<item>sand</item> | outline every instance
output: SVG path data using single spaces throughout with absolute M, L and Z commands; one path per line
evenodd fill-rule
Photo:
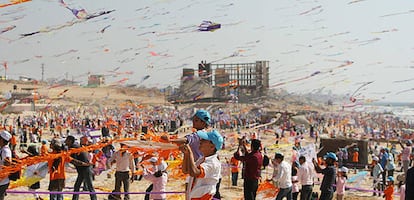
M 168 105 L 163 94 L 155 90 L 148 90 L 138 89 L 134 90 L 126 88 L 113 87 L 93 88 L 85 88 L 78 86 L 62 86 L 51 88 L 43 84 L 34 85 L 31 83 L 0 82 L 0 87 L 3 93 L 12 89 L 14 84 L 18 84 L 18 89 L 36 86 L 38 92 L 42 95 L 54 98 L 53 103 L 59 105 L 73 105 L 80 102 L 85 103 L 96 102 L 104 106 L 116 106 L 123 102 L 129 100 L 146 104 Z M 243 199 L 243 180 L 239 178 L 238 186 L 231 186 L 229 169 L 224 169 L 220 191 L 222 198 L 228 200 L 239 199 Z M 97 191 L 111 191 L 114 187 L 114 180 L 113 169 L 95 177 L 94 185 Z M 344 199 L 384 199 L 381 197 L 372 197 L 372 193 L 368 192 L 347 191 Z M 184 180 L 179 180 L 169 179 L 167 190 L 178 192 L 184 191 Z M 131 192 L 144 192 L 146 188 L 150 185 L 150 181 L 142 180 L 131 184 Z M 291 146 L 286 145 L 282 147 L 270 149 L 268 155 L 272 156 L 276 150 L 284 153 L 286 158 L 290 162 L 291 152 Z M 219 152 L 220 157 L 223 162 L 225 157 L 230 158 L 237 147 L 228 142 L 226 149 Z M 357 186 L 366 189 L 371 189 L 372 177 L 366 176 L 356 183 L 348 185 L 351 186 Z M 66 186 L 73 187 L 76 177 L 76 173 L 72 167 L 68 167 Z M 259 135 L 265 147 L 273 145 L 274 141 L 274 136 L 270 134 Z M 35 199 L 30 195 L 21 195 L 9 194 L 5 199 Z M 48 176 L 41 181 L 41 189 L 38 191 L 47 191 L 49 177 Z M 268 168 L 263 173 L 263 178 L 271 176 L 272 169 Z M 168 199 L 183 199 L 183 194 L 179 195 L 168 195 Z M 313 142 L 312 138 L 305 137 L 302 146 Z M 143 195 L 133 195 L 131 199 L 144 199 Z M 89 199 L 89 195 L 81 195 L 79 199 Z M 107 199 L 107 195 L 98 195 L 98 199 Z M 66 89 L 69 89 L 59 98 L 56 97 Z M 221 131 L 224 135 L 232 133 L 231 131 Z M 28 190 L 24 186 L 15 190 Z M 71 199 L 71 195 L 65 195 L 65 199 Z M 314 191 L 319 191 L 319 186 L 315 186 Z M 48 195 L 41 195 L 42 198 L 48 199 Z M 291 144 L 292 141 L 284 141 L 285 144 Z M 356 175 L 351 172 L 348 177 Z M 44 130 L 44 135 L 48 135 L 46 130 Z M 251 130 L 242 130 L 242 132 L 247 132 Z M 70 188 L 64 190 L 71 191 Z M 398 175 L 398 171 L 395 176 Z

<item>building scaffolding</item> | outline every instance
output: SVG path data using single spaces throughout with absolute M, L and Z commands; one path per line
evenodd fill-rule
M 179 91 L 179 95 L 175 97 L 169 98 L 181 101 L 201 101 L 206 99 L 210 100 L 219 101 L 248 102 L 252 99 L 267 95 L 269 88 L 269 61 L 257 61 L 253 63 L 214 64 L 203 61 L 198 64 L 198 73 L 195 73 L 194 69 L 188 68 L 183 69 L 182 79 Z M 189 85 L 191 85 L 192 90 L 188 92 Z M 207 92 L 206 88 L 206 84 L 209 88 Z M 184 95 L 186 94 L 191 94 L 192 96 Z

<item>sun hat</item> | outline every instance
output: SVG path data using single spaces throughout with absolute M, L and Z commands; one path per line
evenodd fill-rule
M 324 159 L 330 158 L 334 160 L 335 161 L 337 161 L 338 160 L 336 154 L 332 152 L 330 152 L 326 153 L 326 155 L 324 157 Z
M 208 111 L 204 110 L 200 109 L 202 110 L 197 110 L 195 114 L 195 116 L 196 116 L 207 124 L 210 124 L 211 120 L 211 117 Z
M 9 141 L 10 140 L 12 136 L 11 135 L 8 131 L 7 131 L 4 130 L 0 132 L 0 135 L 4 140 Z
M 213 130 L 209 132 L 203 131 L 197 131 L 197 135 L 202 139 L 211 141 L 215 146 L 216 150 L 220 150 L 222 148 L 223 142 L 223 137 L 215 130 Z

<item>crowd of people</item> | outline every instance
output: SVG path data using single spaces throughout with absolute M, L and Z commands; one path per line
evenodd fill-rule
M 346 166 L 347 161 L 359 163 L 359 149 L 352 145 L 338 148 L 338 152 L 328 152 L 322 158 L 310 160 L 299 154 L 303 137 L 314 138 L 316 143 L 321 136 L 350 138 L 391 139 L 399 142 L 389 148 L 375 141 L 368 147 L 372 162 L 370 169 L 373 180 L 373 195 L 383 195 L 388 199 L 392 198 L 393 193 L 394 179 L 398 179 L 399 191 L 408 191 L 412 184 L 412 167 L 413 153 L 411 140 L 412 134 L 405 132 L 414 126 L 395 117 L 378 114 L 319 114 L 311 113 L 306 116 L 310 123 L 309 127 L 297 124 L 288 119 L 288 113 L 282 113 L 280 118 L 265 126 L 249 132 L 243 130 L 261 123 L 261 116 L 256 113 L 247 113 L 232 115 L 221 108 L 215 110 L 211 113 L 205 110 L 184 109 L 180 111 L 174 108 L 161 109 L 157 108 L 139 112 L 134 110 L 106 110 L 106 116 L 112 117 L 97 116 L 90 118 L 86 110 L 80 113 L 72 110 L 66 112 L 60 111 L 21 118 L 17 117 L 3 116 L 1 120 L 4 128 L 0 135 L 1 157 L 0 166 L 10 166 L 13 160 L 12 155 L 23 154 L 30 156 L 54 154 L 101 142 L 113 138 L 135 138 L 139 140 L 148 140 L 145 136 L 148 132 L 163 133 L 191 123 L 192 129 L 183 129 L 189 133 L 181 138 L 162 136 L 164 142 L 176 144 L 182 153 L 181 171 L 186 175 L 186 195 L 188 199 L 220 199 L 220 185 L 223 174 L 222 166 L 230 168 L 231 186 L 237 186 L 241 175 L 243 186 L 244 200 L 256 199 L 259 186 L 263 181 L 270 181 L 278 189 L 277 200 L 284 198 L 305 200 L 314 199 L 318 196 L 321 200 L 332 199 L 336 191 L 337 199 L 344 199 L 349 170 Z M 49 191 L 64 191 L 66 175 L 64 163 L 70 163 L 75 166 L 77 175 L 73 188 L 74 193 L 81 190 L 90 192 L 90 199 L 97 199 L 93 180 L 95 176 L 115 165 L 115 186 L 108 199 L 120 199 L 123 193 L 124 199 L 130 199 L 130 183 L 143 178 L 150 182 L 145 199 L 166 199 L 166 186 L 168 182 L 167 163 L 164 158 L 157 156 L 147 158 L 128 151 L 128 145 L 121 142 L 119 151 L 111 142 L 102 148 L 93 151 L 76 153 L 64 158 L 58 158 L 48 161 L 49 177 Z M 273 133 L 277 144 L 281 144 L 284 138 L 293 138 L 293 155 L 290 160 L 286 158 L 285 153 L 277 150 L 269 162 L 265 145 L 261 140 L 261 135 Z M 226 130 L 238 133 L 238 145 L 226 144 L 227 137 Z M 7 177 L 0 180 L 0 200 L 4 198 L 10 181 Z M 236 150 L 230 157 L 224 157 L 226 162 L 220 160 L 220 149 Z M 319 195 L 314 187 L 318 183 L 316 173 L 323 174 Z M 61 193 L 50 193 L 50 199 L 57 200 L 64 199 Z M 262 172 L 268 166 L 273 169 L 272 177 L 266 177 Z M 400 177 L 395 174 L 399 165 L 402 172 Z M 97 129 L 101 133 L 97 136 L 89 134 Z M 141 176 L 135 175 L 139 168 L 144 172 Z M 151 167 L 142 164 L 146 160 L 151 163 Z M 73 194 L 72 199 L 79 199 L 79 194 Z M 40 186 L 34 185 L 31 189 L 35 191 Z M 35 199 L 42 199 L 39 195 L 35 194 Z M 410 193 L 404 196 L 409 199 Z M 405 193 L 401 192 L 403 198 Z

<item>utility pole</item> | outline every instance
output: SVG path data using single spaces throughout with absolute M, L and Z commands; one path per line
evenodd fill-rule
M 44 63 L 42 63 L 41 68 L 41 78 L 42 76 L 41 80 L 43 83 L 44 79 Z

